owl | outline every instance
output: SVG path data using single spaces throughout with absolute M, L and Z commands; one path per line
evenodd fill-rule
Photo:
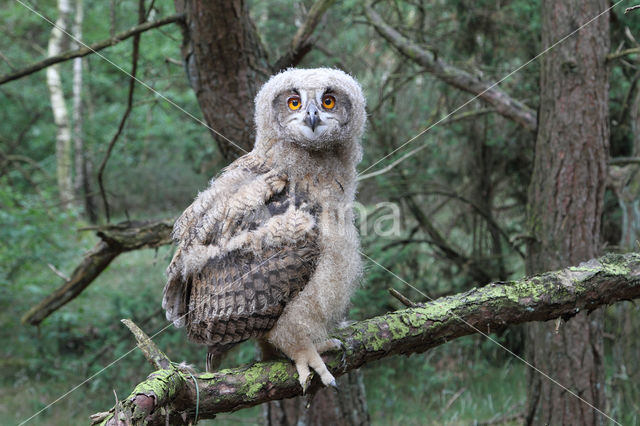
M 256 138 L 253 150 L 226 167 L 179 217 L 172 230 L 177 249 L 167 270 L 168 280 L 163 292 L 163 306 L 168 320 L 178 327 L 185 327 L 189 340 L 208 346 L 207 371 L 212 371 L 223 353 L 242 341 L 255 337 L 264 346 L 277 349 L 295 363 L 301 385 L 306 391 L 313 370 L 319 375 L 323 384 L 335 386 L 335 380 L 321 358 L 320 353 L 338 348 L 341 343 L 327 334 L 344 316 L 361 271 L 358 234 L 354 223 L 353 204 L 356 188 L 356 166 L 361 158 L 361 139 L 366 119 L 365 102 L 360 85 L 350 76 L 337 69 L 319 68 L 315 69 L 290 69 L 271 77 L 255 97 Z

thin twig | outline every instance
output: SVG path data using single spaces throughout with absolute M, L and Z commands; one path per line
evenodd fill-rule
M 404 305 L 408 307 L 414 307 L 417 305 L 409 299 L 398 291 L 393 288 L 389 288 L 388 290 L 391 296 L 392 296 L 398 300 Z
M 611 165 L 616 165 L 621 166 L 619 165 L 636 164 L 640 164 L 640 157 L 619 157 L 617 158 L 613 158 L 609 160 L 608 164 Z
M 310 9 L 306 17 L 304 22 L 298 29 L 292 40 L 288 50 L 273 64 L 273 70 L 278 70 L 297 65 L 307 52 L 308 53 L 314 43 L 311 39 L 313 33 L 328 9 L 336 0 L 317 0 Z
M 626 8 L 624 14 L 626 14 L 632 11 L 640 8 L 640 5 L 636 5 L 631 7 Z
M 107 150 L 99 168 L 98 177 L 100 192 L 103 202 L 105 211 L 106 221 L 110 222 L 110 214 L 108 201 L 104 187 L 103 176 L 107 162 L 116 143 L 124 128 L 125 124 L 132 109 L 133 100 L 133 96 L 135 88 L 139 52 L 140 34 L 136 34 L 133 39 L 132 66 L 129 83 L 129 88 L 127 106 L 116 132 L 109 144 Z M 139 0 L 139 24 L 143 24 L 145 17 L 144 4 L 144 0 Z
M 46 265 L 59 277 L 65 281 L 69 281 L 70 279 L 69 277 L 65 275 L 65 274 L 56 268 L 53 264 L 49 263 Z
M 636 48 L 631 48 L 612 53 L 608 55 L 607 56 L 607 61 L 611 61 L 619 58 L 634 54 L 636 54 L 640 53 L 640 48 L 638 47 L 634 47 Z
M 46 58 L 44 60 L 37 62 L 22 69 L 0 77 L 0 85 L 26 76 L 55 64 L 63 62 L 79 57 L 83 57 L 119 43 L 131 37 L 152 29 L 181 21 L 185 18 L 183 14 L 175 14 L 155 21 L 149 22 L 131 28 L 123 32 L 116 34 L 113 38 L 109 38 L 78 49 L 66 51 L 58 55 Z
M 443 412 L 446 412 L 455 401 L 465 392 L 467 388 L 465 387 L 463 387 L 450 398 L 443 409 Z

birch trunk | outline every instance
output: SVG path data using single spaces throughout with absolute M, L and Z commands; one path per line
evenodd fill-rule
M 56 153 L 57 181 L 60 198 L 63 208 L 68 208 L 73 198 L 71 148 L 71 136 L 69 119 L 61 79 L 59 66 L 55 65 L 48 68 L 46 74 L 54 120 L 56 127 Z M 70 5 L 69 0 L 58 0 L 58 17 L 56 24 L 52 30 L 48 45 L 48 56 L 58 55 L 62 50 L 62 45 L 67 29 L 68 16 L 70 15 Z
M 76 173 L 74 183 L 74 192 L 77 198 L 76 204 L 81 206 L 83 198 L 82 196 L 85 176 L 84 157 L 84 146 L 82 135 L 82 92 L 83 70 L 83 59 L 80 57 L 74 59 L 73 64 L 73 142 L 75 158 L 74 163 Z M 83 0 L 76 0 L 75 18 L 72 32 L 75 39 L 82 40 L 83 2 Z M 82 47 L 76 43 L 76 48 Z

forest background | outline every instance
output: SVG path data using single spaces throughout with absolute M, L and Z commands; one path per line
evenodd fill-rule
M 146 21 L 154 22 L 177 14 L 173 2 L 119 0 L 72 2 L 46 0 L 32 4 L 10 1 L 1 3 L 0 78 L 0 413 L 5 424 L 19 424 L 135 346 L 133 338 L 118 320 L 130 317 L 150 333 L 166 325 L 160 305 L 165 270 L 174 249 L 167 244 L 120 254 L 78 297 L 33 325 L 26 313 L 64 283 L 86 254 L 100 242 L 94 230 L 108 223 L 174 219 L 237 152 L 203 125 L 201 120 L 225 134 L 243 134 L 241 145 L 250 148 L 253 105 L 246 97 L 270 73 L 258 60 L 256 76 L 244 93 L 229 92 L 204 106 L 194 89 L 193 71 L 185 72 L 184 33 L 178 18 L 107 48 L 80 60 L 69 60 L 9 82 L 1 79 L 48 56 L 80 47 L 69 37 L 52 35 L 52 26 L 24 5 L 29 5 L 53 22 L 66 12 L 66 28 L 88 44 L 109 39 Z M 518 279 L 535 270 L 525 260 L 531 237 L 530 216 L 537 136 L 536 111 L 541 115 L 541 52 L 551 44 L 544 41 L 544 17 L 563 13 L 537 1 L 390 1 L 369 5 L 356 1 L 232 1 L 239 14 L 255 24 L 257 59 L 269 58 L 271 65 L 334 66 L 352 73 L 361 83 L 369 103 L 358 199 L 367 221 L 361 225 L 363 252 L 432 298 L 454 294 L 495 281 Z M 527 394 L 533 389 L 524 364 L 484 336 L 464 337 L 417 355 L 386 358 L 361 368 L 369 420 L 375 424 L 422 424 L 521 423 L 528 419 Z M 602 38 L 609 52 L 599 59 L 608 76 L 606 100 L 595 99 L 606 113 L 607 176 L 597 210 L 597 255 L 637 250 L 636 236 L 640 225 L 638 154 L 640 147 L 640 71 L 638 67 L 640 12 L 625 14 L 626 1 L 584 28 Z M 601 359 L 606 397 L 598 406 L 623 424 L 640 424 L 640 364 L 640 309 L 631 302 L 620 302 L 599 312 L 604 351 Z M 85 424 L 90 414 L 113 406 L 113 388 L 121 399 L 150 372 L 141 353 L 136 350 L 34 418 L 28 424 Z M 417 303 L 427 299 L 370 262 L 348 317 L 357 321 L 404 307 L 388 290 L 391 286 Z M 173 361 L 187 361 L 202 369 L 205 349 L 188 343 L 182 330 L 170 328 L 153 339 Z M 522 326 L 509 326 L 491 336 L 515 353 L 525 357 L 536 336 Z M 218 416 L 218 424 L 261 423 L 265 419 L 261 406 Z M 211 117 L 230 108 L 249 122 L 239 130 L 221 128 Z M 244 343 L 227 358 L 225 366 L 237 366 L 255 359 L 255 346 Z M 578 15 L 579 4 L 595 4 L 596 13 L 575 20 L 574 31 L 614 3 L 567 1 L 567 7 Z M 508 76 L 498 87 L 498 100 L 480 94 L 469 82 L 496 82 Z M 309 27 L 300 50 L 290 51 L 300 29 Z M 587 128 L 588 116 L 575 116 L 571 128 Z M 149 87 L 136 84 L 119 67 L 132 73 Z M 450 67 L 439 73 L 432 65 L 441 61 Z M 566 75 L 577 65 L 567 61 Z M 176 2 L 179 8 L 196 2 Z M 564 321 L 550 326 L 564 328 Z

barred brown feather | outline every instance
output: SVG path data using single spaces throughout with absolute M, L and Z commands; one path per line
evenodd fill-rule
M 304 287 L 314 270 L 318 254 L 318 244 L 305 242 L 294 246 L 267 249 L 262 253 L 232 252 L 220 258 L 211 259 L 200 273 L 192 278 L 187 322 L 188 337 L 195 342 L 210 345 L 210 353 L 223 353 L 231 346 L 253 337 L 259 337 L 272 328 L 287 302 L 297 295 Z

